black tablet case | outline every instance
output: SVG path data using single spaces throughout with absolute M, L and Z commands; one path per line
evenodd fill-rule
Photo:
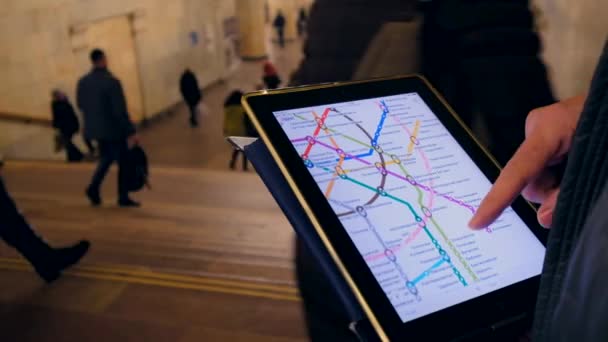
M 263 142 L 259 139 L 253 143 L 244 147 L 245 154 L 250 161 L 289 221 L 297 235 L 308 249 L 329 281 L 330 281 L 352 322 L 350 328 L 362 342 L 380 341 L 366 318 L 358 302 L 318 235 L 280 170 Z

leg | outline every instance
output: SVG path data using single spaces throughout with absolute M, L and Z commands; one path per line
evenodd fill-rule
M 354 342 L 358 341 L 357 337 L 349 330 L 349 326 L 350 322 L 349 317 L 330 282 L 316 264 L 315 260 L 302 241 L 296 239 L 296 272 L 298 285 L 303 301 L 302 303 L 304 311 L 309 340 L 315 342 L 335 341 Z
M 243 171 L 248 171 L 248 160 L 244 151 L 240 151 L 241 153 L 242 159 L 242 163 Z
M 105 141 L 99 141 L 99 145 L 100 157 L 97 168 L 94 173 L 90 184 L 87 190 L 87 194 L 93 205 L 97 205 L 101 204 L 101 199 L 99 193 L 100 187 L 112 163 L 119 158 L 119 152 L 115 142 Z
M 238 156 L 239 152 L 238 150 L 234 149 L 232 153 L 231 159 L 229 164 L 229 168 L 233 170 L 235 169 L 236 160 Z
M 285 29 L 281 28 L 277 30 L 279 31 L 278 32 L 279 42 L 280 47 L 284 47 L 285 45 L 284 30 Z
M 79 261 L 86 253 L 90 245 L 88 241 L 82 241 L 70 247 L 61 249 L 53 249 L 33 231 L 23 216 L 18 210 L 14 202 L 7 191 L 1 178 L 0 179 L 0 236 L 5 242 L 19 251 L 32 265 L 38 274 L 47 282 L 52 282 L 60 276 L 62 270 Z
M 198 126 L 197 109 L 197 104 L 189 104 L 190 114 L 190 123 L 191 127 L 196 127 Z
M 84 157 L 82 153 L 77 146 L 73 143 L 72 138 L 73 140 L 73 134 L 63 134 L 62 137 L 65 146 L 67 157 L 68 162 L 74 162 L 81 161 Z

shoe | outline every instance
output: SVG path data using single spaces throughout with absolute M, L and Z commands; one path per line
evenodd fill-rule
M 118 201 L 118 205 L 121 207 L 126 208 L 133 208 L 140 207 L 141 205 L 140 203 L 133 200 L 129 198 L 125 198 L 127 199 L 122 199 Z
M 62 271 L 77 263 L 88 251 L 90 247 L 90 241 L 83 240 L 72 246 L 63 248 L 51 249 L 44 261 L 33 264 L 36 271 L 47 283 L 51 283 L 56 280 L 61 276 Z
M 102 201 L 98 191 L 95 191 L 88 187 L 85 193 L 90 202 L 92 206 L 96 207 L 101 205 L 102 203 Z

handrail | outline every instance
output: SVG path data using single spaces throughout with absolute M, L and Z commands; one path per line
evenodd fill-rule
M 23 123 L 28 124 L 33 124 L 47 127 L 52 125 L 52 120 L 49 118 L 42 118 L 32 117 L 25 114 L 21 114 L 9 113 L 0 112 L 0 121 L 7 121 Z

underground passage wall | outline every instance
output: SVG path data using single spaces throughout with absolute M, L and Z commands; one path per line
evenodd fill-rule
M 0 10 L 0 74 L 4 80 L 0 84 L 0 113 L 42 119 L 50 119 L 50 91 L 54 88 L 63 89 L 73 101 L 77 79 L 90 68 L 88 53 L 94 47 L 106 48 L 111 68 L 123 83 L 133 119 L 137 121 L 161 111 L 180 100 L 178 81 L 183 68 L 189 67 L 197 73 L 202 86 L 224 77 L 236 62 L 233 42 L 235 10 L 234 0 L 116 0 L 94 1 L 70 0 L 3 0 Z

